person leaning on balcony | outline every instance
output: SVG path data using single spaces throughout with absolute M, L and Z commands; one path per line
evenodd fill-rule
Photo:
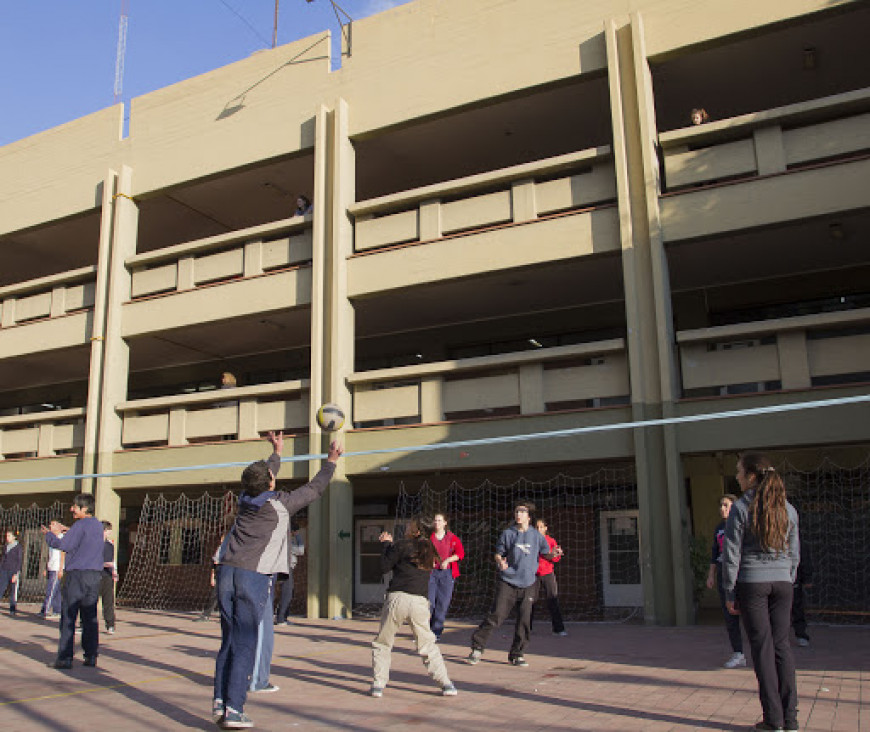
M 250 728 L 254 723 L 243 712 L 249 681 L 254 669 L 258 627 L 267 606 L 274 573 L 287 573 L 289 565 L 288 535 L 291 515 L 321 497 L 328 486 L 343 450 L 337 441 L 331 443 L 326 460 L 317 475 L 307 484 L 291 492 L 275 491 L 276 475 L 280 466 L 280 454 L 283 448 L 283 433 L 269 433 L 268 438 L 274 449 L 270 458 L 250 464 L 242 473 L 238 513 L 217 558 L 217 594 L 221 617 L 222 642 L 216 661 L 212 710 L 213 720 L 226 729 Z
M 699 125 L 707 123 L 710 121 L 710 116 L 704 108 L 695 108 L 691 110 L 690 117 L 692 125 Z
M 296 200 L 296 209 L 293 215 L 296 216 L 304 216 L 312 213 L 313 205 L 310 199 L 304 194 L 299 194 Z

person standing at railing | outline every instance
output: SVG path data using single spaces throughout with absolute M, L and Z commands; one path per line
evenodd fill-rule
M 303 216 L 311 214 L 313 210 L 313 205 L 310 199 L 304 194 L 299 194 L 296 200 L 296 209 L 294 212 L 293 216 Z
M 17 593 L 23 560 L 23 550 L 18 541 L 18 532 L 9 529 L 6 533 L 6 540 L 5 549 L 0 564 L 0 598 L 2 598 L 8 588 L 9 592 L 10 616 L 15 617 L 17 613 Z
M 699 125 L 707 123 L 710 121 L 710 116 L 704 108 L 696 108 L 691 110 L 690 118 L 692 125 Z

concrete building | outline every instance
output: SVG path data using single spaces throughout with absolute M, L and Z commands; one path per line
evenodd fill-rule
M 313 616 L 347 616 L 359 589 L 358 538 L 363 517 L 389 517 L 399 482 L 497 476 L 507 481 L 603 465 L 633 465 L 637 478 L 630 532 L 638 537 L 639 603 L 648 622 L 687 623 L 692 617 L 689 534 L 713 526 L 716 502 L 733 475 L 736 450 L 768 449 L 794 464 L 859 464 L 870 451 L 870 410 L 866 404 L 485 446 L 472 450 L 414 451 L 415 446 L 864 395 L 870 378 L 870 93 L 870 7 L 842 0 L 589 0 L 418 0 L 356 23 L 340 70 L 330 70 L 330 36 L 303 39 L 133 100 L 126 137 L 118 105 L 0 149 L 0 504 L 68 500 L 77 490 L 94 491 L 99 515 L 124 527 L 146 492 L 191 493 L 237 484 L 239 468 L 49 481 L 44 478 L 254 460 L 265 455 L 259 432 L 284 428 L 288 454 L 319 453 L 325 447 L 311 408 L 328 400 L 346 406 L 352 421 L 340 435 L 348 450 L 409 449 L 344 459 L 326 498 L 309 510 L 308 612 Z M 283 477 L 302 482 L 317 466 L 295 461 Z M 293 216 L 298 192 L 314 199 L 312 213 Z M 214 390 L 225 370 L 238 376 L 238 387 Z M 694 127 L 689 112 L 705 107 L 711 121 Z

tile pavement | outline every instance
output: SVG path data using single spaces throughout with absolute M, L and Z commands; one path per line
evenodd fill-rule
M 463 664 L 472 623 L 451 623 L 441 645 L 460 696 L 443 699 L 425 673 L 407 632 L 399 636 L 393 655 L 393 676 L 382 699 L 370 699 L 370 643 L 376 631 L 376 620 L 337 621 L 300 619 L 292 625 L 277 628 L 271 681 L 281 687 L 277 693 L 250 697 L 246 709 L 260 730 L 351 730 L 359 732 L 390 730 L 524 730 L 582 731 L 629 730 L 746 730 L 761 718 L 752 668 L 726 670 L 719 667 L 729 655 L 724 629 L 713 626 L 672 628 L 625 624 L 569 624 L 567 638 L 553 637 L 545 623 L 537 625 L 528 655 L 529 668 L 513 668 L 505 662 L 511 634 L 505 628 L 496 631 L 480 665 Z M 219 624 L 192 622 L 194 615 L 120 610 L 115 636 L 101 635 L 102 650 L 98 669 L 82 668 L 80 654 L 72 671 L 57 671 L 47 666 L 56 653 L 57 621 L 41 621 L 26 605 L 17 619 L 0 616 L 0 715 L 3 731 L 32 730 L 72 731 L 215 729 L 209 717 L 214 654 L 219 643 Z M 802 730 L 870 731 L 870 627 L 813 627 L 811 648 L 796 648 Z

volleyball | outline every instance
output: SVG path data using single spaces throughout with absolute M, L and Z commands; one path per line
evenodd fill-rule
M 319 408 L 316 415 L 317 423 L 324 431 L 331 432 L 341 429 L 345 421 L 345 415 L 343 410 L 338 405 L 331 403 L 326 403 Z

